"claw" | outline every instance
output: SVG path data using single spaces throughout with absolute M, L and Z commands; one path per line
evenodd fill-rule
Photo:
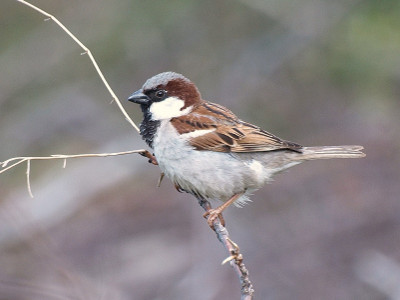
M 143 152 L 139 152 L 139 154 L 149 159 L 148 162 L 154 164 L 154 165 L 158 165 L 158 163 L 155 156 L 148 151 L 147 150 Z
M 239 197 L 243 195 L 243 193 L 240 193 L 233 195 L 230 199 L 215 209 L 208 209 L 206 212 L 202 217 L 207 218 L 208 226 L 209 224 L 210 228 L 214 230 L 214 224 L 213 224 L 218 217 L 219 221 L 220 219 L 221 225 L 225 227 L 225 222 L 222 213 L 227 207 L 236 201 Z
M 221 223 L 221 225 L 225 227 L 225 222 L 221 212 L 218 208 L 216 209 L 210 209 L 205 213 L 203 215 L 204 218 L 207 218 L 207 222 L 208 224 L 211 229 L 214 229 L 214 223 L 216 219 L 219 219 Z

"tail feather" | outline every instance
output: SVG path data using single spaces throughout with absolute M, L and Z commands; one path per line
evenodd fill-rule
M 350 145 L 350 146 L 347 145 L 343 146 L 332 146 L 310 147 L 306 147 L 302 148 L 302 155 L 298 155 L 298 159 L 301 160 L 328 159 L 335 158 L 358 158 L 365 157 L 365 153 L 361 152 L 364 148 L 362 146 Z

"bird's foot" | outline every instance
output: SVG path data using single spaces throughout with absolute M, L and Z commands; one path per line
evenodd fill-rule
M 153 153 L 152 155 L 149 151 L 145 150 L 144 152 L 139 152 L 139 154 L 149 159 L 148 162 L 153 164 L 154 165 L 158 165 L 158 163 L 156 158 Z
M 220 221 L 221 225 L 225 227 L 225 223 L 224 219 L 222 215 L 222 211 L 219 207 L 215 209 L 210 209 L 206 211 L 207 212 L 203 214 L 203 217 L 207 219 L 207 222 L 210 228 L 214 230 L 214 223 L 218 218 Z
M 202 217 L 207 218 L 208 225 L 214 230 L 214 223 L 217 218 L 221 221 L 221 225 L 225 227 L 225 223 L 224 219 L 222 215 L 222 212 L 233 203 L 241 196 L 243 195 L 243 193 L 240 193 L 233 195 L 230 199 L 215 209 L 212 209 L 209 205 L 206 212 Z

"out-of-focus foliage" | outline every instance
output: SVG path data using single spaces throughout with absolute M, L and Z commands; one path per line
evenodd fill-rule
M 141 117 L 139 107 L 123 101 L 150 76 L 169 69 L 182 73 L 197 84 L 204 98 L 228 106 L 243 119 L 259 125 L 283 138 L 306 145 L 360 144 L 366 147 L 366 159 L 310 162 L 282 174 L 252 197 L 253 203 L 241 209 L 229 208 L 225 216 L 232 238 L 240 245 L 259 299 L 397 299 L 390 284 L 400 286 L 400 222 L 400 167 L 400 4 L 398 0 L 352 1 L 302 0 L 171 1 L 93 0 L 77 1 L 35 0 L 35 4 L 53 14 L 90 48 L 111 85 L 134 120 L 139 124 Z M 157 189 L 158 169 L 139 156 L 70 160 L 64 170 L 61 162 L 32 162 L 32 187 L 35 198 L 30 199 L 25 186 L 25 168 L 21 166 L 0 176 L 0 299 L 235 299 L 239 297 L 238 281 L 228 266 L 219 266 L 226 254 L 201 216 L 202 212 L 193 196 L 177 193 L 167 178 Z M 86 55 L 51 21 L 43 22 L 43 16 L 16 1 L 5 0 L 0 5 L 0 161 L 16 156 L 110 152 L 142 148 L 146 145 L 124 119 L 99 79 Z

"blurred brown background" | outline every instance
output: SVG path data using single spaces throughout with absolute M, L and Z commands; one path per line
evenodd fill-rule
M 259 125 L 283 138 L 306 145 L 360 144 L 366 146 L 366 159 L 321 161 L 304 164 L 276 177 L 275 181 L 252 196 L 253 203 L 241 209 L 230 207 L 224 215 L 232 237 L 240 246 L 256 290 L 256 299 L 400 299 L 400 126 L 400 4 L 398 0 L 360 1 L 299 0 L 171 1 L 93 0 L 77 1 L 38 0 L 32 2 L 56 16 L 91 49 L 110 84 L 134 120 L 140 123 L 141 113 L 138 107 L 124 100 L 150 76 L 170 70 L 182 73 L 197 84 L 204 98 L 227 106 L 245 120 Z M 219 265 L 227 255 L 202 217 L 202 210 L 191 195 L 177 193 L 168 179 L 156 189 L 159 170 L 137 154 L 121 157 L 68 160 L 66 169 L 62 169 L 62 161 L 32 162 L 31 181 L 35 198 L 30 199 L 26 189 L 25 164 L 0 175 L 0 299 L 193 299 L 239 299 L 239 281 L 228 265 Z M 145 144 L 125 120 L 102 84 L 88 58 L 76 44 L 51 21 L 43 22 L 43 16 L 16 1 L 8 0 L 0 4 L 0 161 L 17 156 L 112 152 L 144 148 Z

